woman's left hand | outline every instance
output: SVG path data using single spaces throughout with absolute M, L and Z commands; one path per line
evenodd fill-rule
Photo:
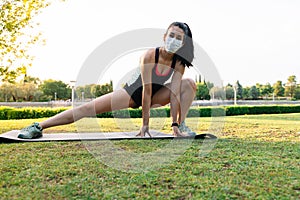
M 189 136 L 183 133 L 179 130 L 178 126 L 174 126 L 172 127 L 173 131 L 173 135 L 177 137 L 184 137 Z

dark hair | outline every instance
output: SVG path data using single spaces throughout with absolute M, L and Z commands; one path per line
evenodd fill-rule
M 173 55 L 177 57 L 176 59 L 180 61 L 183 65 L 188 67 L 193 65 L 191 64 L 194 58 L 194 48 L 192 36 L 192 33 L 189 27 L 186 23 L 178 22 L 174 22 L 170 24 L 167 30 L 171 27 L 173 26 L 177 26 L 183 30 L 185 34 L 183 46 Z

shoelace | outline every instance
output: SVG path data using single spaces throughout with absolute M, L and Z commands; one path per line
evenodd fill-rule
M 27 127 L 22 129 L 22 130 L 27 131 L 31 128 L 36 126 L 34 125 L 36 124 L 33 124 Z
M 40 130 L 41 129 L 34 124 L 31 125 L 26 127 L 21 130 L 25 131 L 29 131 L 31 129 L 29 128 L 34 128 L 34 127 Z

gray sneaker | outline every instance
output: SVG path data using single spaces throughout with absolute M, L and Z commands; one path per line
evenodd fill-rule
M 31 139 L 38 138 L 42 137 L 42 129 L 39 124 L 39 123 L 36 122 L 31 125 L 20 130 L 20 132 L 18 136 L 18 138 L 27 139 Z
M 178 127 L 181 132 L 184 133 L 188 134 L 188 135 L 193 137 L 196 136 L 196 133 L 193 131 L 187 126 L 186 125 L 184 120 L 179 126 L 180 127 Z

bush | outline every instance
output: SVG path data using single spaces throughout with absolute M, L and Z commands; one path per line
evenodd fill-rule
M 11 107 L 2 106 L 1 108 L 0 106 L 0 120 L 4 120 L 8 119 L 7 116 L 8 116 L 8 112 L 11 110 L 13 110 L 13 108 Z
M 142 116 L 142 109 L 134 109 L 128 108 L 130 109 L 125 109 L 116 111 L 99 114 L 97 114 L 97 117 L 100 118 L 141 118 Z M 161 108 L 151 109 L 150 112 L 150 116 L 153 117 L 170 117 L 170 108 L 168 107 L 164 107 L 166 108 Z
M 253 115 L 258 114 L 272 114 L 291 113 L 299 113 L 300 111 L 300 106 L 298 105 L 264 105 L 262 106 L 231 106 L 225 107 L 226 109 L 226 116 L 238 115 L 253 114 Z
M 254 114 L 252 115 L 261 114 L 270 114 L 293 113 L 300 113 L 300 105 L 266 105 L 262 106 L 229 106 L 207 107 L 191 107 L 188 112 L 187 117 L 212 117 L 220 116 L 247 115 Z M 0 107 L 0 120 L 17 119 L 25 119 L 44 118 L 53 116 L 68 109 L 64 107 L 60 108 L 40 108 L 34 107 L 18 108 L 6 107 L 2 106 L 4 107 Z M 132 108 L 99 114 L 96 114 L 98 118 L 142 118 L 142 109 L 130 109 Z M 170 107 L 161 107 L 161 108 L 150 109 L 150 117 L 170 117 Z
M 30 119 L 39 118 L 50 117 L 55 115 L 63 111 L 67 110 L 67 108 L 46 108 L 30 107 L 20 108 L 4 107 L 0 107 L 0 119 L 4 120 L 15 119 Z
M 229 106 L 227 107 L 226 108 L 226 115 L 229 116 L 236 115 L 249 114 L 249 112 L 248 107 L 244 106 Z

